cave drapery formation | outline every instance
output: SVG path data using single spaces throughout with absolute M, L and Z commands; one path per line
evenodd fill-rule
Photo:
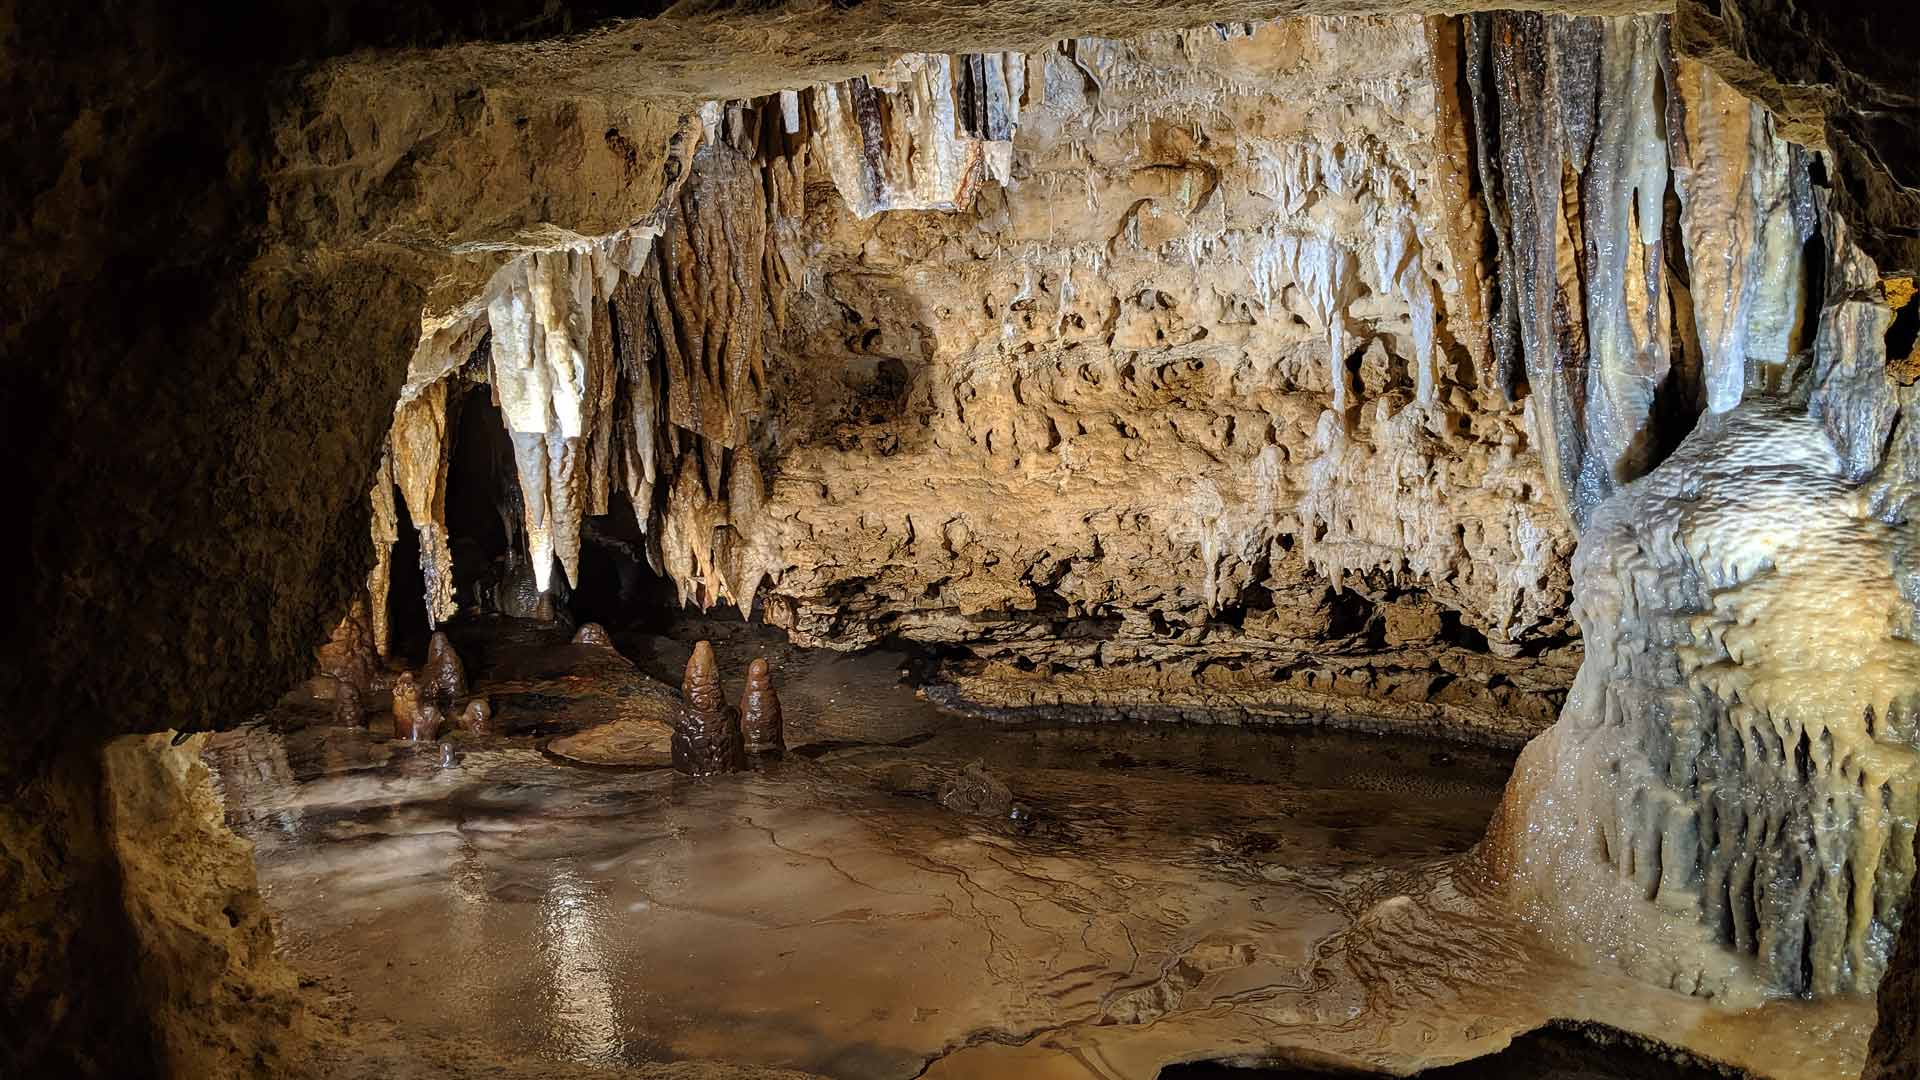
M 813 640 L 851 645 L 900 631 L 970 643 L 984 663 L 957 679 L 976 700 L 1071 706 L 1126 699 L 1174 707 L 1238 692 L 1248 712 L 1381 710 L 1397 721 L 1532 734 L 1556 711 L 1528 705 L 1567 682 L 1567 555 L 1579 523 L 1578 598 L 1588 658 L 1562 724 L 1523 761 L 1515 818 L 1557 823 L 1570 860 L 1509 829 L 1489 845 L 1516 879 L 1663 906 L 1770 988 L 1819 992 L 1870 986 L 1884 962 L 1910 840 L 1912 703 L 1900 696 L 1914 591 L 1904 524 L 1912 401 L 1883 378 L 1893 271 L 1916 269 L 1911 78 L 1885 72 L 1870 29 L 1789 5 L 1680 3 L 1672 57 L 1656 25 L 1478 17 L 1431 53 L 1432 124 L 1473 167 L 1457 177 L 1380 134 L 1394 117 L 1420 122 L 1392 77 L 1368 85 L 1374 137 L 1269 164 L 1269 199 L 1301 168 L 1306 200 L 1270 235 L 1180 138 L 1195 114 L 1231 113 L 1240 87 L 1129 79 L 1088 39 L 1050 50 L 915 56 L 861 82 L 850 74 L 927 43 L 910 24 L 852 35 L 836 14 L 782 24 L 795 57 L 739 82 L 769 96 L 705 109 L 614 109 L 562 79 L 554 101 L 502 93 L 486 59 L 386 85 L 346 71 L 289 89 L 280 66 L 372 47 L 547 36 L 578 27 L 484 3 L 459 16 L 292 17 L 283 26 L 174 24 L 139 5 L 34 12 L 13 21 L 1 83 L 46 107 L 8 112 L 11 277 L 0 327 L 8 352 L 67 358 L 8 373 L 6 440 L 33 475 L 30 587 L 16 591 L 1 691 L 20 725 L 1 827 L 14 902 L 0 922 L 11 1063 L 59 1059 L 80 1075 L 141 1073 L 158 989 L 101 996 L 85 981 L 171 963 L 189 981 L 208 953 L 241 958 L 266 932 L 262 913 L 214 906 L 166 929 L 110 917 L 124 881 L 157 863 L 110 852 L 92 755 L 104 734 L 226 723 L 284 688 L 367 574 L 368 472 L 392 476 L 437 570 L 453 378 L 496 380 L 525 489 L 515 550 L 568 550 L 572 515 L 638 490 L 661 566 L 697 602 L 753 602 Z M 910 244 L 912 215 L 861 211 L 941 196 L 983 221 L 1013 212 L 1000 190 L 1049 175 L 996 144 L 1057 133 L 1053 72 L 1106 139 L 1058 138 L 1051 152 L 1134 174 L 1085 195 L 1096 243 L 1042 260 L 974 320 L 1044 353 L 1070 329 L 1185 353 L 1101 358 L 994 384 L 991 369 L 902 340 L 917 265 L 949 245 Z M 1071 523 L 1081 549 L 1038 542 L 984 574 L 952 575 L 1018 530 L 862 517 L 861 496 L 893 506 L 917 448 L 968 449 L 992 469 L 991 494 L 1036 481 L 1003 464 L 1073 447 L 1094 414 L 1128 442 L 1178 402 L 1185 431 L 1130 463 L 1193 478 L 1186 521 Z M 1121 291 L 1109 276 L 1179 235 L 1212 240 L 1179 256 L 1237 262 L 1249 337 L 1280 311 L 1293 331 L 1282 376 L 1226 368 L 1194 347 L 1196 287 Z M 855 378 L 796 433 L 766 423 L 765 395 L 791 390 L 785 350 L 740 342 L 739 321 L 764 311 L 786 341 L 826 340 Z M 951 11 L 954 48 L 1005 49 L 1070 32 L 1129 34 L 1193 21 L 1183 10 L 1062 8 L 1014 28 Z M 1749 626 L 1839 583 L 1861 619 L 1832 627 L 1811 656 Z M 1911 977 L 1895 978 L 1870 1074 L 1895 1077 L 1913 1054 Z M 1190 110 L 1184 122 L 1137 124 L 1154 168 L 1122 170 L 1114 129 L 1145 116 L 1125 95 Z M 1737 982 L 1726 962 L 1647 960 L 1642 974 L 1708 993 Z M 1344 516 L 1353 491 L 1386 474 L 1409 477 L 1386 513 Z M 223 1008 L 293 992 L 284 970 L 263 984 L 209 979 Z M 919 447 L 874 418 L 906 406 L 937 416 Z M 372 552 L 398 534 L 392 484 L 374 486 Z M 109 43 L 138 93 L 100 93 L 106 68 L 79 47 Z M 728 80 L 674 72 L 659 92 L 711 99 Z M 865 479 L 823 467 L 854 448 L 891 459 Z M 1135 591 L 1135 569 L 1186 564 L 1165 596 Z M 1732 543 L 1718 532 L 1751 498 L 1775 509 Z M 1225 24 L 1187 39 L 1257 51 L 1262 36 Z M 932 175 L 904 169 L 916 130 L 941 144 Z M 427 575 L 430 619 L 453 613 L 456 583 Z M 861 563 L 809 578 L 806 542 Z M 1487 237 L 1503 270 L 1488 281 L 1463 272 Z M 1450 100 L 1433 74 L 1452 54 L 1470 92 Z M 813 214 L 831 243 L 784 263 Z M 880 275 L 857 263 L 869 242 L 906 255 Z M 1093 642 L 1058 632 L 1089 612 L 1111 614 Z M 532 611 L 549 564 L 510 575 Z M 495 307 L 528 336 L 518 354 L 496 339 Z M 731 200 L 763 208 L 759 223 L 699 211 Z M 422 380 L 400 370 L 418 332 L 416 358 L 450 366 Z M 1777 490 L 1728 471 L 1739 460 L 1772 470 Z M 945 94 L 957 124 L 943 140 L 929 118 Z M 1270 378 L 1260 409 L 1220 408 Z M 378 130 L 329 109 L 387 109 Z M 935 619 L 908 600 L 952 587 Z M 481 191 L 445 180 L 495 168 Z M 1812 158 L 1768 129 L 1828 147 Z M 1617 766 L 1630 782 L 1580 786 Z M 1721 76 L 1775 111 L 1727 95 Z M 1848 691 L 1810 706 L 1811 685 Z M 103 671 L 107 652 L 146 660 Z

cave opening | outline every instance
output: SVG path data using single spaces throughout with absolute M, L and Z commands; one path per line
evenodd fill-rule
M 251 397 L 256 421 L 174 425 L 227 440 L 177 490 L 200 520 L 152 561 L 152 584 L 73 571 L 80 609 L 232 579 L 238 617 L 129 629 L 160 654 L 153 687 L 87 683 L 91 715 L 163 698 L 162 720 L 15 788 L 69 831 L 18 831 L 0 812 L 0 852 L 95 866 L 122 903 L 137 985 L 117 1012 L 156 1032 L 150 1049 L 72 1051 L 57 950 L 0 919 L 0 955 L 49 1017 L 30 1057 L 74 1074 L 1149 1079 L 1308 1076 L 1622 1078 L 1907 1076 L 1920 821 L 1919 392 L 1911 371 L 1917 309 L 1885 186 L 1862 185 L 1858 129 L 1728 58 L 1748 47 L 1742 4 L 1648 13 L 959 13 L 950 52 L 868 4 L 594 12 L 590 28 L 478 12 L 466 44 L 316 58 L 275 85 L 265 243 L 235 335 L 287 343 L 278 358 L 177 390 Z M 86 932 L 54 873 L 1 875 L 57 944 Z M 184 518 L 111 480 L 133 528 Z M 117 455 L 159 461 L 166 429 L 132 429 Z M 37 657 L 77 654 L 62 614 Z M 843 32 L 862 18 L 889 28 L 849 51 Z

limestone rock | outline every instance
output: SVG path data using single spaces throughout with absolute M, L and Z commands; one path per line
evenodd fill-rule
M 1005 818 L 1013 808 L 1013 797 L 1006 784 L 987 770 L 983 762 L 975 760 L 964 766 L 941 784 L 936 793 L 937 801 L 949 810 L 969 815 L 992 818 Z
M 407 732 L 404 737 L 413 742 L 432 742 L 438 739 L 439 733 L 445 725 L 445 716 L 439 706 L 430 702 L 422 702 L 416 706 L 411 717 Z M 396 731 L 396 737 L 402 737 Z
M 460 728 L 471 734 L 483 736 L 497 734 L 499 729 L 495 726 L 493 711 L 490 701 L 483 697 L 476 697 L 467 702 L 460 714 Z
M 737 771 L 744 766 L 738 713 L 725 703 L 717 662 L 711 644 L 702 640 L 696 644 L 686 669 L 682 687 L 682 704 L 675 716 L 671 747 L 672 763 L 679 771 L 698 776 Z
M 421 688 L 411 672 L 401 672 L 393 679 L 391 691 L 391 709 L 394 737 L 402 739 L 412 738 L 415 717 L 421 702 Z
M 600 624 L 588 622 L 582 625 L 577 629 L 572 639 L 572 644 L 610 649 L 614 648 L 612 638 Z
M 778 756 L 785 751 L 784 722 L 780 701 L 774 688 L 769 664 L 765 658 L 755 658 L 749 665 L 739 711 L 743 735 L 744 751 L 751 756 Z
M 454 701 L 467 696 L 468 687 L 463 663 L 444 632 L 435 631 L 430 638 L 426 660 L 418 675 L 417 686 L 421 697 L 451 707 Z

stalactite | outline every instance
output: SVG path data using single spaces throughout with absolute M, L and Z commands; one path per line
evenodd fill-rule
M 550 588 L 553 562 L 557 557 L 570 583 L 578 584 L 581 525 L 587 515 L 606 512 L 615 453 L 616 337 L 607 297 L 622 275 L 633 271 L 636 246 L 643 256 L 648 240 L 638 237 L 616 241 L 610 248 L 534 253 L 505 270 L 487 310 L 492 344 L 491 379 L 512 444 L 525 517 L 525 534 L 536 582 L 542 593 Z
M 1581 148 L 1585 284 L 1589 358 L 1583 453 L 1575 505 L 1590 507 L 1650 468 L 1655 441 L 1655 394 L 1668 376 L 1670 333 L 1662 242 L 1668 171 L 1660 60 L 1666 49 L 1665 22 L 1645 17 L 1600 20 L 1592 133 L 1569 126 L 1569 136 Z M 1567 100 L 1568 108 L 1585 108 L 1584 100 Z M 1575 98 L 1586 98 L 1585 87 L 1580 85 Z M 1563 98 L 1573 88 L 1562 84 Z
M 429 627 L 436 627 L 456 614 L 452 559 L 445 507 L 452 423 L 449 411 L 448 380 L 432 382 L 415 397 L 403 400 L 396 408 L 390 439 L 394 477 L 419 537 L 419 559 L 425 585 L 425 601 Z
M 391 576 L 391 549 L 398 539 L 397 509 L 394 498 L 395 484 L 390 450 L 384 448 L 370 494 L 371 512 L 370 527 L 376 562 L 369 574 L 367 585 L 371 631 L 375 650 L 381 656 L 387 655 L 389 647 L 389 628 L 388 607 Z
M 1844 221 L 1822 207 L 1822 225 L 1829 242 L 1825 279 L 1825 296 L 1813 345 L 1809 412 L 1821 421 L 1841 455 L 1848 478 L 1857 481 L 1867 478 L 1889 450 L 1889 435 L 1905 401 L 1910 408 L 1914 398 L 1911 388 L 1901 389 L 1888 378 L 1886 338 L 1893 316 L 1881 290 L 1878 272 L 1870 260 L 1851 242 Z M 1920 477 L 1907 477 L 1906 484 Z
M 1689 291 L 1703 355 L 1703 381 L 1708 409 L 1722 412 L 1738 404 L 1748 383 L 1762 380 L 1770 367 L 1776 374 L 1803 343 L 1797 338 L 1807 307 L 1803 249 L 1814 227 L 1808 203 L 1804 154 L 1777 137 L 1770 114 L 1738 94 L 1701 62 L 1674 60 L 1669 111 L 1675 187 L 1681 206 L 1680 222 L 1690 276 Z
M 810 94 L 817 152 L 850 210 L 861 218 L 893 209 L 963 209 L 982 179 L 989 176 L 1004 184 L 1010 183 L 1011 142 L 1026 92 L 1026 69 L 1024 53 L 963 54 L 908 54 L 881 74 L 817 87 Z
M 1474 164 L 1495 258 L 1506 270 L 1495 273 L 1490 296 L 1490 345 L 1493 357 L 1492 383 L 1505 399 L 1512 400 L 1515 373 L 1522 369 L 1520 334 L 1521 307 L 1517 289 L 1519 276 L 1512 261 L 1519 250 L 1514 239 L 1499 138 L 1501 129 L 1500 96 L 1494 83 L 1492 53 L 1493 15 L 1477 14 L 1464 17 L 1464 64 L 1471 110 L 1474 145 Z

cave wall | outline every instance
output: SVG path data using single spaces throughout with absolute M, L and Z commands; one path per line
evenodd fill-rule
M 1510 400 L 1489 356 L 1478 210 L 1465 169 L 1455 23 L 1409 17 L 1249 23 L 1117 40 L 1082 36 L 1021 57 L 1025 96 L 1009 134 L 1005 182 L 985 182 L 957 212 L 886 210 L 835 193 L 831 163 L 807 158 L 786 261 L 804 266 L 773 300 L 768 435 L 759 446 L 770 484 L 750 542 L 771 550 L 763 615 L 807 643 L 859 647 L 889 636 L 964 648 L 972 660 L 949 666 L 959 696 L 979 706 L 1047 706 L 1083 716 L 1176 711 L 1210 719 L 1387 715 L 1404 724 L 1521 739 L 1547 723 L 1571 669 L 1538 659 L 1565 642 L 1570 527 L 1550 501 L 1521 404 Z

